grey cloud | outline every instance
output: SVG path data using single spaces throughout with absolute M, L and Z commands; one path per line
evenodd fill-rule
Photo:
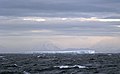
M 22 17 L 27 16 L 33 16 L 52 17 L 93 17 L 91 16 L 106 18 L 118 18 L 120 17 L 116 15 L 120 15 L 119 13 L 120 11 L 118 8 L 120 5 L 120 1 L 116 0 L 91 0 L 93 1 L 87 0 L 62 0 L 58 1 L 54 0 L 27 0 L 29 1 L 23 0 L 11 0 L 13 1 L 7 0 L 0 0 L 0 15 L 3 17 L 0 17 L 0 21 L 5 22 L 12 19 L 13 20 L 15 19 L 19 20 L 19 18 L 16 18 L 22 16 Z M 15 22 L 15 21 L 11 23 L 0 23 L 0 33 L 3 33 L 0 35 L 16 35 L 18 34 L 13 34 L 11 33 L 17 32 L 21 35 L 24 31 L 37 30 L 41 30 L 43 29 L 52 30 L 56 32 L 51 34 L 64 34 L 62 35 L 69 34 L 74 35 L 74 34 L 78 35 L 82 34 L 89 35 L 119 35 L 119 31 L 120 31 L 118 28 L 114 27 L 114 25 L 119 25 L 119 22 L 115 23 L 109 23 L 91 22 L 78 22 L 60 23 L 39 23 L 31 23 L 28 22 L 20 23 L 24 21 L 19 21 Z M 24 35 L 34 35 L 31 33 L 26 33 L 25 31 Z M 76 26 L 77 28 L 77 29 L 75 28 Z M 43 35 L 42 33 L 41 35 Z
M 42 35 L 46 36 L 53 35 L 81 35 L 88 36 L 86 35 L 97 36 L 95 35 L 100 36 L 110 36 L 108 35 L 114 36 L 118 36 L 120 35 L 120 31 L 119 27 L 117 27 L 116 28 L 115 23 L 108 23 L 104 22 L 106 23 L 101 22 L 103 23 L 97 22 L 69 22 L 59 23 L 61 22 L 57 23 L 48 23 L 50 22 L 46 23 L 42 22 L 36 23 L 21 23 L 17 24 L 14 22 L 15 23 L 0 25 L 0 30 L 1 36 L 34 36 L 38 35 L 42 36 Z M 50 30 L 53 32 L 47 33 L 42 32 L 44 33 L 39 32 L 41 33 L 33 33 L 29 31 L 33 31 L 31 30 Z
M 120 2 L 115 0 L 116 1 L 100 0 L 101 1 L 97 0 L 91 0 L 93 1 L 85 0 L 63 0 L 59 1 L 53 0 L 28 0 L 30 1 L 22 0 L 11 0 L 13 1 L 7 0 L 1 0 L 0 3 L 0 15 L 4 15 L 5 17 L 5 15 L 14 16 L 39 16 L 37 15 L 41 16 L 43 15 L 48 16 L 46 15 L 50 16 L 54 16 L 61 15 L 61 16 L 67 14 L 68 12 L 72 12 L 73 16 L 75 12 L 76 13 L 89 12 L 95 13 L 93 12 L 108 12 L 119 13 L 120 11 L 118 8 L 120 6 Z M 113 4 L 110 7 L 110 5 L 112 2 Z

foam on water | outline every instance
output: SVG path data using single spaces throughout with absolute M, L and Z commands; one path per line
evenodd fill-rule
M 5 56 L 0 56 L 0 58 L 3 58 Z
M 23 74 L 31 74 L 29 72 L 23 71 Z
M 74 68 L 88 68 L 86 66 L 76 65 L 71 66 L 65 65 L 61 65 L 63 66 L 55 66 L 53 67 L 63 69 Z
M 14 66 L 19 66 L 16 64 L 14 64 Z

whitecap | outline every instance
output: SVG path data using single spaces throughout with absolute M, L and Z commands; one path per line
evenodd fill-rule
M 3 58 L 5 56 L 0 56 L 0 58 Z
M 42 56 L 39 55 L 36 57 L 40 58 Z
M 76 65 L 72 66 L 75 67 L 82 68 L 86 68 L 86 66 Z
M 19 66 L 16 64 L 14 64 L 14 66 Z
M 55 66 L 53 67 L 63 69 L 74 68 L 88 68 L 86 66 L 76 65 L 70 66 L 66 65 L 63 65 L 59 66 Z
M 23 71 L 23 74 L 31 74 L 29 72 Z

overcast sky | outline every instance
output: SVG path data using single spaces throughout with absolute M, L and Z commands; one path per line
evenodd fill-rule
M 30 50 L 30 48 L 39 47 L 40 44 L 45 43 L 50 43 L 54 44 L 59 47 L 64 48 L 88 48 L 93 49 L 98 52 L 118 52 L 120 49 L 120 45 L 119 47 L 120 41 L 120 1 L 118 0 L 58 0 L 9 0 L 0 0 L 0 52 L 17 52 L 26 50 Z M 41 50 L 40 47 L 39 50 Z M 35 49 L 38 50 L 37 48 Z

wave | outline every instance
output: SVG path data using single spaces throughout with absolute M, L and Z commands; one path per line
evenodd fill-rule
M 5 56 L 0 56 L 0 58 L 3 58 Z
M 86 66 L 76 65 L 71 66 L 65 65 L 61 65 L 63 66 L 54 66 L 54 68 L 66 69 L 75 68 L 88 68 Z
M 23 74 L 31 74 L 29 72 L 23 71 Z

